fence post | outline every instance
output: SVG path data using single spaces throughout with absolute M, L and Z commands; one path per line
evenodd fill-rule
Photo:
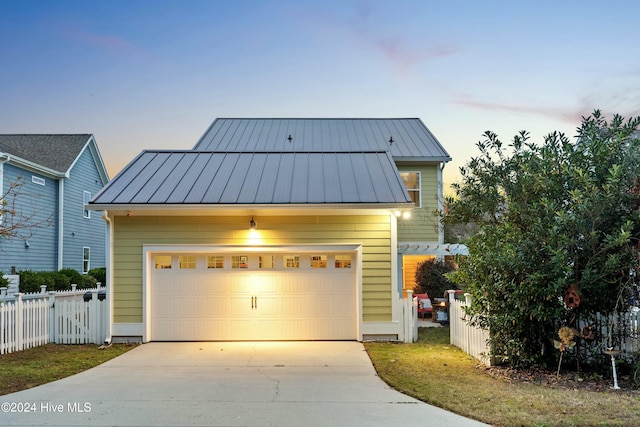
M 52 291 L 48 292 L 49 298 L 49 342 L 56 343 L 56 321 L 55 296 L 56 293 Z
M 41 294 L 45 294 L 46 293 L 47 285 L 41 285 L 40 288 L 40 292 Z
M 99 306 L 98 295 L 99 289 L 97 288 L 91 291 L 92 297 L 90 304 L 90 315 L 88 321 L 89 331 L 89 335 L 88 339 L 95 344 L 99 344 L 100 342 L 99 334 L 98 330 L 99 324 L 99 318 L 98 314 Z
M 19 351 L 23 349 L 23 299 L 22 301 L 23 293 L 15 293 L 15 310 L 16 308 L 15 317 L 15 327 L 16 351 Z
M 71 284 L 72 292 L 75 292 L 77 288 L 77 284 Z
M 0 287 L 0 297 L 3 299 L 5 299 L 7 295 L 7 292 L 8 288 L 6 287 Z
M 415 321 L 414 317 L 413 300 L 413 290 L 406 290 L 407 296 L 405 306 L 405 332 L 404 343 L 410 343 L 415 341 L 414 327 Z
M 472 302 L 471 297 L 472 295 L 469 293 L 464 293 L 465 299 L 465 304 L 466 306 L 470 306 Z

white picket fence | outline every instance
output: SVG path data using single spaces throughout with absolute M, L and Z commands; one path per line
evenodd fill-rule
M 472 326 L 468 323 L 464 309 L 464 307 L 471 304 L 471 294 L 465 294 L 465 302 L 455 298 L 454 291 L 449 291 L 449 314 L 450 336 L 450 343 L 488 366 L 493 366 L 495 361 L 491 354 L 491 349 L 488 344 L 489 336 L 489 331 L 478 327 Z
M 630 358 L 635 353 L 640 351 L 640 311 L 636 310 L 631 312 L 613 314 L 606 316 L 598 314 L 594 321 L 580 323 L 580 327 L 590 325 L 595 329 L 599 347 L 597 351 L 600 352 L 606 348 L 613 348 L 621 351 L 620 358 Z M 454 291 L 449 291 L 449 307 L 450 343 L 489 366 L 496 365 L 496 360 L 492 355 L 492 350 L 488 343 L 489 339 L 489 330 L 469 325 L 464 307 L 471 305 L 471 294 L 465 294 L 465 301 L 455 300 Z M 594 350 L 586 349 L 584 355 L 588 358 L 594 354 Z
M 46 292 L 47 287 L 43 286 L 41 292 L 29 294 L 16 293 L 12 295 L 7 295 L 7 288 L 0 288 L 0 354 L 10 353 L 50 343 L 69 344 L 103 343 L 108 333 L 108 307 L 105 301 L 99 301 L 98 294 L 100 288 L 77 290 L 74 285 L 72 291 Z M 85 302 L 83 296 L 87 292 L 91 292 L 92 297 L 90 301 Z

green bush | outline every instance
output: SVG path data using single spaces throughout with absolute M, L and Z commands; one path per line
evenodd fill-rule
M 91 275 L 87 274 L 82 276 L 82 279 L 80 283 L 78 283 L 78 289 L 82 289 L 95 288 L 97 283 L 97 279 Z
M 106 286 L 106 267 L 102 267 L 100 268 L 96 268 L 89 270 L 88 275 L 89 275 L 95 278 L 97 282 L 100 282 L 102 286 Z
M 42 272 L 47 276 L 51 277 L 54 283 L 53 290 L 58 291 L 71 290 L 71 282 L 68 276 L 62 273 L 58 272 Z
M 55 282 L 53 278 L 45 272 L 37 272 L 30 270 L 19 271 L 20 280 L 19 287 L 19 292 L 25 293 L 29 293 L 40 292 L 41 288 L 39 287 L 42 285 L 46 285 L 48 290 L 53 290 L 55 286 Z
M 70 284 L 75 284 L 79 287 L 77 288 L 82 288 L 82 284 L 84 277 L 83 275 L 76 270 L 71 268 L 65 268 L 58 271 L 69 278 Z
M 5 277 L 4 276 L 2 272 L 0 272 L 0 287 L 8 287 L 9 285 L 9 280 Z
M 455 271 L 456 267 L 454 261 L 448 261 L 438 260 L 434 258 L 418 264 L 415 275 L 416 286 L 414 288 L 414 292 L 418 294 L 427 293 L 431 299 L 436 298 L 442 298 L 446 290 L 459 289 L 459 285 L 448 280 L 445 274 Z

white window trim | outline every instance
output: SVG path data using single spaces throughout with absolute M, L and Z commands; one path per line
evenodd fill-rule
M 422 208 L 422 176 L 421 171 L 415 170 L 399 170 L 400 174 L 405 173 L 413 173 L 417 174 L 418 182 L 418 188 L 416 189 L 408 189 L 405 187 L 407 191 L 417 191 L 418 193 L 418 200 L 419 204 L 414 207 L 418 208 Z M 404 181 L 403 179 L 403 183 L 404 185 Z
M 82 250 L 82 264 L 83 274 L 87 274 L 90 271 L 91 267 L 91 261 L 90 263 L 91 257 L 91 252 L 90 247 L 83 247 Z M 88 258 L 85 258 L 85 250 L 87 250 L 89 255 Z M 87 267 L 85 272 L 85 260 Z
M 87 209 L 86 206 L 91 198 L 91 193 L 88 191 L 83 191 L 83 218 L 88 219 L 90 219 L 91 214 L 90 210 Z

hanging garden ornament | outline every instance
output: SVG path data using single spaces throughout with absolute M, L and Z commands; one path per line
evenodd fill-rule
M 567 307 L 572 308 L 576 308 L 580 306 L 581 299 L 579 294 L 579 290 L 576 284 L 572 284 L 568 289 L 565 294 L 564 298 L 564 302 Z

